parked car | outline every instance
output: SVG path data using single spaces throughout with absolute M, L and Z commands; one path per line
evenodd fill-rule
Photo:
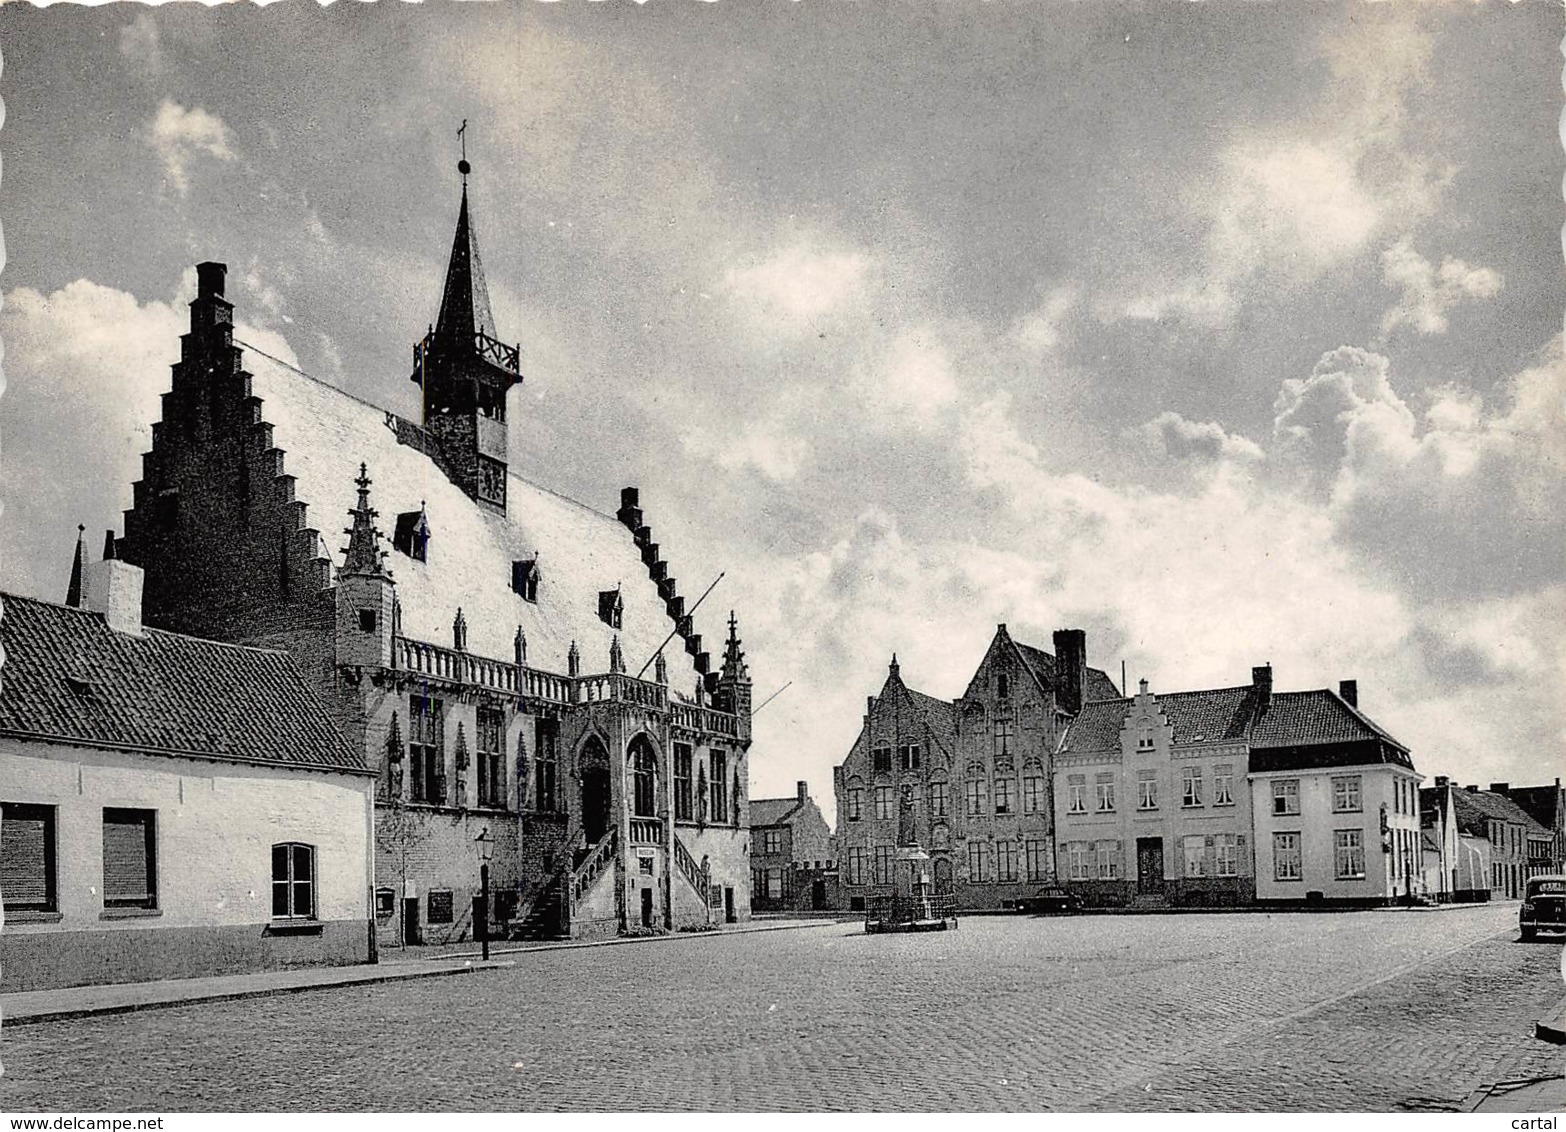
M 1036 914 L 1053 913 L 1072 913 L 1080 911 L 1083 905 L 1081 898 L 1075 893 L 1060 885 L 1046 885 L 1030 896 L 1018 899 L 1013 906 L 1020 912 Z
M 1520 934 L 1524 940 L 1531 940 L 1540 932 L 1566 932 L 1566 875 L 1544 875 L 1531 878 L 1527 881 L 1523 900 L 1519 913 Z

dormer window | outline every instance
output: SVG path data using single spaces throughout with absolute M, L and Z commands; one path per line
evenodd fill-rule
M 607 625 L 614 629 L 618 630 L 622 628 L 623 611 L 623 603 L 619 589 L 609 591 L 601 591 L 598 596 L 598 617 Z
M 527 602 L 536 604 L 538 600 L 538 589 L 540 578 L 540 573 L 537 558 L 512 562 L 512 589 Z
M 1138 722 L 1137 745 L 1137 751 L 1151 751 L 1155 747 L 1151 720 L 1144 718 Z
M 397 519 L 393 542 L 395 550 L 416 561 L 427 562 L 427 552 L 430 533 L 426 515 L 422 508 L 417 512 L 400 513 Z

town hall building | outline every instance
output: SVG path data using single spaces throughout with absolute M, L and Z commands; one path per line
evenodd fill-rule
M 752 687 L 734 618 L 715 661 L 642 514 L 638 490 L 626 487 L 612 516 L 564 497 L 519 474 L 507 437 L 508 392 L 523 382 L 520 348 L 498 338 L 473 232 L 464 160 L 461 202 L 437 320 L 413 347 L 412 379 L 422 389 L 422 414 L 410 420 L 353 397 L 235 338 L 222 263 L 200 263 L 190 322 L 116 552 L 145 572 L 145 623 L 189 635 L 286 650 L 375 773 L 375 913 L 381 945 L 467 938 L 483 864 L 493 877 L 488 917 L 520 934 L 577 936 L 686 927 L 749 916 L 747 792 Z

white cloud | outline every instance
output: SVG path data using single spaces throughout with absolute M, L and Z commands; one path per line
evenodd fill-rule
M 1384 233 L 1405 231 L 1434 212 L 1454 170 L 1410 149 L 1404 136 L 1406 105 L 1426 84 L 1430 42 L 1412 18 L 1395 12 L 1378 14 L 1321 46 L 1333 79 L 1318 107 L 1298 121 L 1240 133 L 1222 150 L 1207 181 L 1186 187 L 1189 217 L 1204 233 L 1195 270 L 1173 277 L 1143 279 L 1121 298 L 1117 315 L 1152 321 L 1174 316 L 1214 327 L 1228 324 L 1252 287 L 1302 287 L 1360 256 Z
M 764 322 L 779 329 L 806 331 L 818 328 L 818 324 L 864 298 L 871 287 L 872 259 L 863 252 L 824 249 L 802 242 L 777 250 L 760 262 L 746 267 L 731 267 L 724 273 L 724 283 L 730 294 L 751 308 Z
M 1075 286 L 1063 285 L 1051 290 L 1037 309 L 1019 321 L 1012 333 L 1013 340 L 1024 349 L 1034 353 L 1043 353 L 1052 350 L 1060 344 L 1064 332 L 1063 325 L 1067 316 L 1079 301 L 1079 291 Z
M 140 12 L 133 21 L 121 29 L 119 36 L 119 50 L 121 55 L 147 75 L 157 75 L 164 69 L 159 29 L 150 13 Z
M 148 136 L 150 143 L 162 158 L 169 182 L 182 197 L 189 192 L 191 167 L 203 157 L 225 162 L 236 161 L 237 155 L 232 146 L 230 131 L 221 118 L 199 107 L 189 109 L 169 99 L 163 99 L 150 126 Z
M 1400 325 L 1410 325 L 1421 334 L 1444 334 L 1448 328 L 1447 311 L 1464 299 L 1487 299 L 1499 294 L 1503 286 L 1502 276 L 1492 269 L 1470 266 L 1462 260 L 1447 257 L 1438 268 L 1414 250 L 1410 238 L 1404 237 L 1386 250 L 1382 257 L 1384 282 L 1401 290 L 1400 301 L 1388 310 L 1382 319 L 1382 333 L 1387 334 Z
M 1245 463 L 1265 460 L 1265 454 L 1259 445 L 1244 436 L 1229 433 L 1218 422 L 1199 422 L 1191 421 L 1172 411 L 1167 411 L 1132 431 L 1156 453 L 1176 460 L 1209 463 L 1225 460 Z

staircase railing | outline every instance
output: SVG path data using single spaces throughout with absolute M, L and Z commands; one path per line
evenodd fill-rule
M 530 895 L 526 898 L 510 921 L 511 925 L 521 925 L 525 923 L 540 902 L 548 899 L 562 881 L 568 869 L 570 859 L 568 854 L 564 859 L 541 883 L 534 887 Z
M 608 865 L 612 865 L 617 842 L 618 830 L 612 826 L 572 873 L 570 894 L 573 909 L 586 895 L 593 883 Z
M 674 856 L 678 870 L 700 898 L 704 907 L 709 907 L 709 888 L 708 879 L 694 859 L 676 831 L 674 838 Z

